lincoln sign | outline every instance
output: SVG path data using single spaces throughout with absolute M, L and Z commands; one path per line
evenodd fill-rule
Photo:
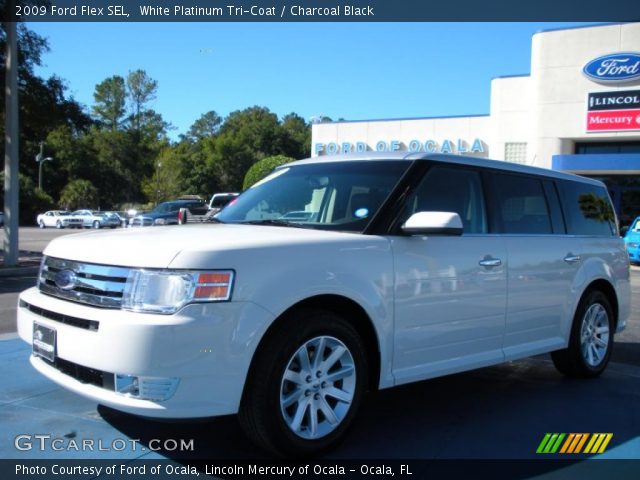
M 640 130 L 640 90 L 630 90 L 627 91 L 593 92 L 588 94 L 587 107 L 587 123 L 586 128 L 587 132 L 622 131 L 629 131 Z

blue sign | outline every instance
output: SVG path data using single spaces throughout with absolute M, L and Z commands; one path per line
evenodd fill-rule
M 585 65 L 582 72 L 588 77 L 596 82 L 615 83 L 628 82 L 632 80 L 640 78 L 640 53 L 636 52 L 621 52 L 607 55 L 596 58 Z

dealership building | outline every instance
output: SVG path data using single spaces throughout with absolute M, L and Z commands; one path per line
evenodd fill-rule
M 626 23 L 544 31 L 532 35 L 531 74 L 494 78 L 491 83 L 490 113 L 485 115 L 329 122 L 312 124 L 312 156 L 329 155 L 349 152 L 392 151 L 451 153 L 507 161 L 575 173 L 599 179 L 606 183 L 623 225 L 640 214 L 640 23 Z

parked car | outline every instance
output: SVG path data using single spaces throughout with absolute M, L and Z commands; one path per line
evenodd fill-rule
M 629 257 L 631 263 L 640 264 L 640 217 L 637 217 L 632 223 L 627 232 L 624 238 L 625 243 Z
M 86 228 L 93 228 L 97 229 L 102 228 L 115 228 L 119 226 L 121 222 L 120 218 L 113 212 L 89 210 L 84 209 L 75 211 L 71 215 L 82 220 L 82 226 Z
M 210 215 L 214 215 L 224 208 L 228 204 L 238 197 L 240 193 L 234 192 L 229 192 L 225 193 L 217 193 L 212 196 L 209 203 L 209 211 Z
M 160 203 L 156 208 L 149 212 L 136 216 L 130 220 L 130 226 L 146 226 L 169 225 L 176 225 L 180 223 L 179 218 L 179 213 L 181 209 L 187 209 L 188 212 L 194 215 L 204 215 L 207 211 L 207 204 L 200 200 L 175 200 L 167 202 Z
M 82 228 L 83 224 L 82 219 L 72 215 L 71 212 L 59 210 L 51 210 L 37 216 L 36 221 L 37 225 L 41 228 L 54 227 L 59 229 L 64 228 Z
M 447 154 L 376 155 L 319 157 L 287 164 L 248 190 L 216 216 L 216 223 L 155 231 L 152 242 L 145 231 L 63 236 L 52 241 L 45 249 L 37 286 L 21 293 L 18 308 L 18 333 L 32 348 L 31 364 L 41 373 L 66 388 L 109 407 L 144 416 L 178 418 L 239 414 L 240 423 L 255 443 L 284 456 L 317 454 L 338 443 L 350 427 L 368 389 L 381 389 L 549 352 L 558 371 L 570 377 L 596 377 L 606 369 L 614 344 L 614 335 L 625 328 L 630 312 L 629 261 L 605 185 L 597 180 L 515 164 Z M 287 214 L 304 211 L 315 213 L 304 221 L 288 222 Z M 555 389 L 575 388 L 573 384 L 555 383 Z

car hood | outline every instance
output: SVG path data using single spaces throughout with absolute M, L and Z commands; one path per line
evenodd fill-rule
M 640 232 L 628 232 L 624 238 L 625 243 L 634 242 L 640 242 Z
M 359 242 L 371 237 L 357 234 L 288 227 L 245 225 L 209 224 L 156 227 L 152 229 L 123 229 L 110 232 L 94 231 L 62 236 L 51 241 L 44 251 L 44 255 L 83 262 L 118 266 L 156 268 L 166 268 L 182 252 L 219 252 L 280 246 L 336 242 L 340 243 Z M 187 268 L 196 268 L 195 264 Z

